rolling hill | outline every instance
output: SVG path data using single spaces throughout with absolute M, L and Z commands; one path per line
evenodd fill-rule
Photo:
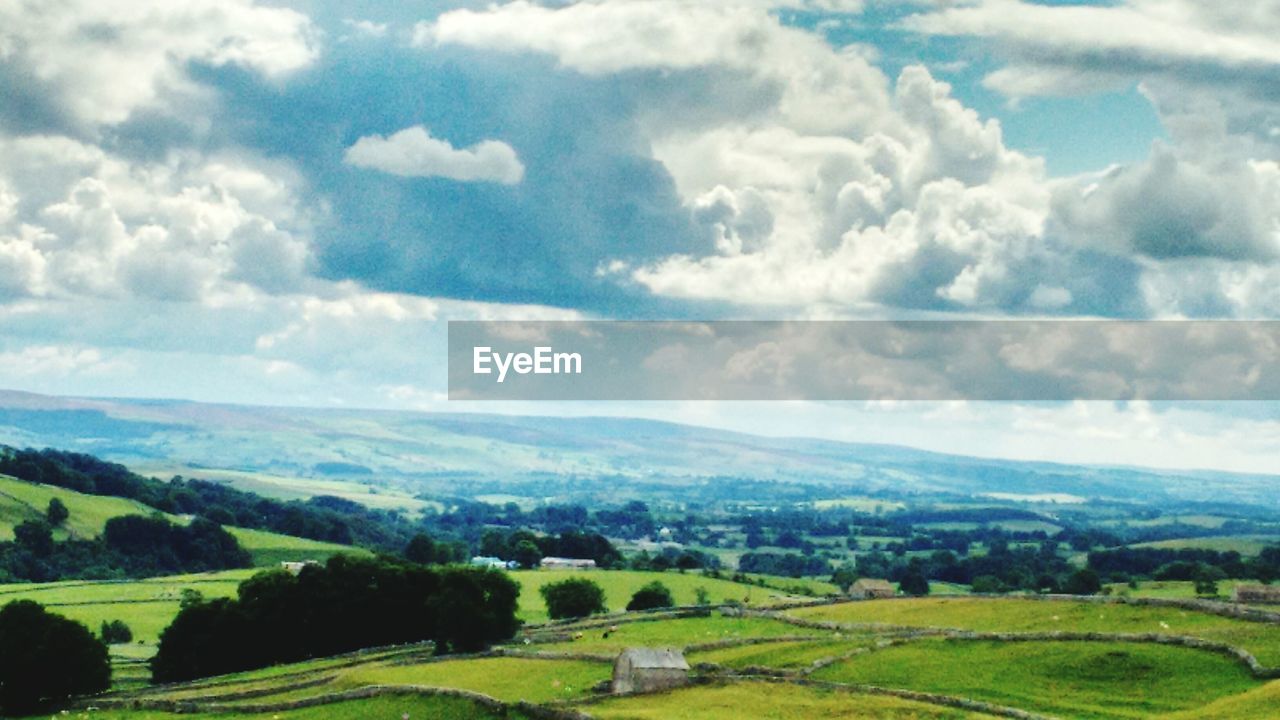
M 320 494 L 336 495 L 377 507 L 398 507 L 415 514 L 427 506 L 418 496 L 497 495 L 623 499 L 674 491 L 681 495 L 760 497 L 758 483 L 771 483 L 768 496 L 779 500 L 856 493 L 1070 496 L 1148 503 L 1213 502 L 1277 507 L 1276 476 L 1151 470 L 995 460 L 941 454 L 894 446 L 856 444 L 800 438 L 770 438 L 655 421 L 620 418 L 560 418 L 233 406 L 174 401 L 96 400 L 0 392 L 0 442 L 18 446 L 51 446 L 91 453 L 157 476 L 176 474 L 222 480 L 263 494 L 286 498 Z

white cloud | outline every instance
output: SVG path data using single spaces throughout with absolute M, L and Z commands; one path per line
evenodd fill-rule
M 297 179 L 277 164 L 231 155 L 209 158 L 194 154 L 175 153 L 155 164 L 130 161 L 87 144 L 59 136 L 0 137 L 0 187 L 9 187 L 5 222 L 0 222 L 0 266 L 7 270 L 2 293 L 9 296 L 149 297 L 162 300 L 198 301 L 242 283 L 277 293 L 302 288 L 309 256 L 307 213 L 301 209 L 290 185 Z
M 185 73 L 188 62 L 238 66 L 275 78 L 311 64 L 319 53 L 308 18 L 293 10 L 255 5 L 251 0 L 145 0 L 141 2 L 107 3 L 81 0 L 41 3 L 11 1 L 0 3 L 0 59 L 10 72 L 35 80 L 43 93 L 77 121 L 91 125 L 123 122 L 140 108 L 155 106 L 167 92 L 191 93 L 197 91 Z
M 464 149 L 456 149 L 448 142 L 435 138 L 422 126 L 413 126 L 399 131 L 387 137 L 375 135 L 360 138 L 345 152 L 344 161 L 349 165 L 376 170 L 404 177 L 442 177 L 465 182 L 495 182 L 508 185 L 518 184 L 523 179 L 524 167 L 513 148 L 500 141 L 486 140 Z

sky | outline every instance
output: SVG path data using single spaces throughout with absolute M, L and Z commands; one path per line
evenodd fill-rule
M 1280 304 L 1280 1 L 1120 0 L 1097 2 L 1006 0 L 617 0 L 481 2 L 254 2 L 250 0 L 133 0 L 129 3 L 0 1 L 0 387 L 55 394 L 177 398 L 262 404 L 475 410 L 443 399 L 447 319 L 697 319 L 993 317 L 1277 319 Z M 892 441 L 954 451 L 1092 462 L 1276 469 L 1280 413 L 1274 405 L 1013 404 L 736 406 L 696 404 L 479 407 L 489 411 L 656 416 L 759 432 Z

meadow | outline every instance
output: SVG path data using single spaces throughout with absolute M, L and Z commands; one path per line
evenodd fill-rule
M 901 599 L 848 603 L 798 609 L 790 612 L 797 617 L 841 623 L 879 623 L 915 627 L 937 627 L 989 632 L 1155 633 L 1196 637 L 1242 647 L 1255 655 L 1262 664 L 1270 666 L 1280 665 L 1280 625 L 1245 621 L 1177 607 L 1142 606 L 1129 604 L 1007 598 L 948 597 L 940 598 Z
M 904 644 L 853 657 L 813 673 L 814 679 L 908 689 L 965 697 L 1062 717 L 1083 718 L 1141 718 L 1194 708 L 1213 700 L 1250 690 L 1259 684 L 1244 666 L 1232 659 L 1194 649 L 1135 643 L 1075 642 L 997 642 L 931 639 Z

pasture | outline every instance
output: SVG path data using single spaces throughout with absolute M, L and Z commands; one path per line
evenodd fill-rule
M 951 628 L 984 632 L 1053 632 L 1155 633 L 1196 637 L 1241 647 L 1251 652 L 1266 666 L 1280 666 L 1280 625 L 1245 621 L 1176 607 L 1161 607 L 1065 600 L 1039 600 L 1007 598 L 948 597 L 941 598 L 901 599 L 846 603 L 797 609 L 789 612 L 796 617 L 842 623 L 879 623 L 902 626 Z
M 909 689 L 970 698 L 1061 717 L 1082 718 L 1142 718 L 1195 708 L 1213 700 L 1253 689 L 1260 684 L 1239 662 L 1216 654 L 1192 649 L 1151 644 L 1091 642 L 1001 642 L 932 639 L 912 642 L 853 657 L 815 672 L 813 678 L 837 682 Z

